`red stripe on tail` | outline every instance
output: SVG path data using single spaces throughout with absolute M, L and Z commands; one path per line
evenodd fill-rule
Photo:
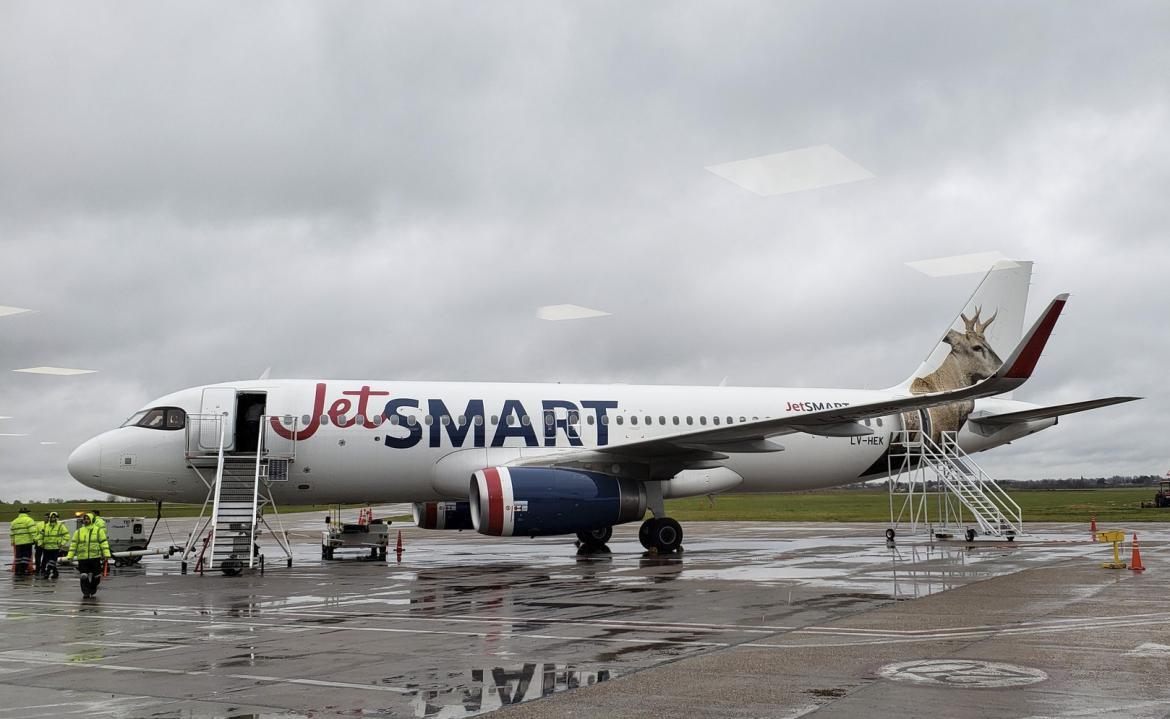
M 1035 367 L 1065 304 L 1065 300 L 1056 300 L 1046 315 L 1037 327 L 1035 332 L 1020 355 L 1003 377 L 1014 379 L 1029 379 Z

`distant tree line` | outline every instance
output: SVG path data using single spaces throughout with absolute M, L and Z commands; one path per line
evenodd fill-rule
M 1087 489 L 1125 487 L 1139 487 L 1156 486 L 1167 478 L 1156 475 L 1125 476 L 1115 475 L 1110 477 L 1053 478 L 1036 480 L 997 479 L 998 484 L 1007 489 Z M 848 485 L 845 489 L 872 489 L 886 486 L 888 480 L 882 479 Z M 931 481 L 927 483 L 927 488 L 933 490 L 936 483 Z

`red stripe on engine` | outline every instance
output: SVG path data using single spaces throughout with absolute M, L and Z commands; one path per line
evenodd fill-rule
M 503 522 L 503 499 L 501 482 L 498 470 L 494 468 L 488 468 L 483 471 L 487 488 L 488 510 L 487 534 L 498 536 L 502 534 Z
M 425 523 L 424 528 L 437 528 L 437 504 L 434 502 L 427 502 L 425 505 Z

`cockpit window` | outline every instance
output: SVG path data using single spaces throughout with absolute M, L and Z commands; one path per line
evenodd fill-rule
M 158 407 L 141 411 L 130 417 L 122 426 L 135 426 L 152 429 L 167 430 L 177 430 L 185 428 L 186 415 L 183 409 L 172 407 Z
M 169 430 L 175 430 L 182 429 L 185 425 L 185 420 L 186 416 L 184 410 L 177 408 L 168 408 L 166 418 L 166 428 Z
M 162 408 L 155 408 L 148 411 L 139 423 L 139 426 L 154 429 L 162 429 L 165 425 L 165 418 L 166 410 Z
M 134 426 L 138 424 L 147 413 L 148 411 L 144 410 L 135 413 L 124 422 L 120 427 Z

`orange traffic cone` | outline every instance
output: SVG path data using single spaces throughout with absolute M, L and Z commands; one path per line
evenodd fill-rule
M 108 577 L 109 571 L 109 564 L 108 559 L 103 562 L 103 570 L 102 577 Z
M 1095 516 L 1091 516 L 1091 525 L 1090 529 L 1093 543 L 1098 541 L 1097 532 L 1097 527 L 1095 519 Z
M 399 529 L 397 537 L 396 550 L 395 548 L 396 554 L 401 555 L 404 551 L 402 533 Z
M 1128 568 L 1134 571 L 1144 571 L 1145 569 L 1142 563 L 1140 555 L 1138 539 L 1136 533 L 1133 534 L 1133 545 L 1131 562 Z

